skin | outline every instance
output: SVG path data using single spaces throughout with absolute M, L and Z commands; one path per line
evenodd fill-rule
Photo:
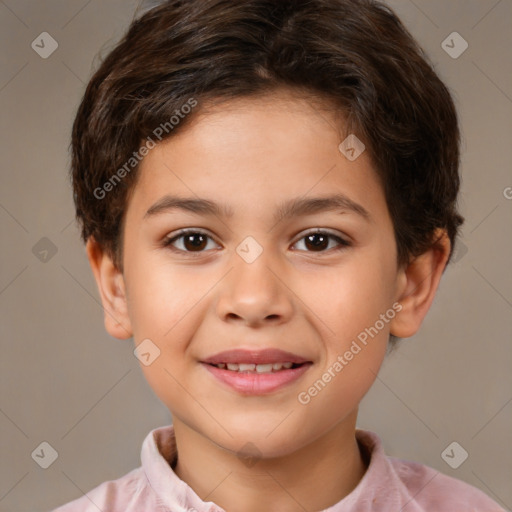
M 286 90 L 265 97 L 238 99 L 212 106 L 183 130 L 158 145 L 141 161 L 139 178 L 130 197 L 124 221 L 123 273 L 91 237 L 86 248 L 104 305 L 106 330 L 122 340 L 133 336 L 136 346 L 148 337 L 160 350 L 160 356 L 142 369 L 151 387 L 172 413 L 179 456 L 175 471 L 204 501 L 213 501 L 229 512 L 322 510 L 338 502 L 353 490 L 367 470 L 355 437 L 358 405 L 374 381 L 385 355 L 389 333 L 403 338 L 412 336 L 419 328 L 433 300 L 450 251 L 450 242 L 442 230 L 440 243 L 402 268 L 397 267 L 393 227 L 381 185 L 366 151 L 351 163 L 337 148 L 344 136 L 333 114 L 313 101 Z M 268 395 L 246 396 L 220 383 L 198 362 L 216 353 L 233 348 L 257 349 L 273 347 L 298 354 L 314 363 L 299 379 Z M 284 219 L 276 224 L 272 218 L 279 205 L 287 199 L 324 196 L 341 192 L 370 212 L 370 221 L 353 212 L 325 211 Z M 298 394 L 308 389 L 350 346 L 357 335 L 376 322 L 396 302 L 402 309 L 306 406 L 298 402 Z M 175 209 L 144 217 L 148 209 L 166 194 L 205 198 L 233 209 L 233 217 L 198 214 Z M 163 242 L 183 228 L 195 228 L 209 235 L 198 252 L 182 238 L 174 242 L 175 252 Z M 254 238 L 264 251 L 249 265 L 235 250 L 248 235 Z M 305 237 L 312 228 L 321 228 L 351 243 L 342 247 L 331 237 L 318 249 Z M 257 457 L 250 466 L 241 455 L 250 455 L 256 446 Z

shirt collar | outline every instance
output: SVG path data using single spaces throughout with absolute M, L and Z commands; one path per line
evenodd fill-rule
M 141 457 L 142 468 L 152 489 L 158 498 L 159 502 L 173 512 L 226 512 L 212 501 L 205 502 L 196 494 L 190 486 L 178 477 L 172 468 L 176 460 L 177 454 L 174 427 L 170 425 L 152 430 L 145 439 L 142 446 Z M 385 455 L 380 439 L 375 433 L 366 430 L 356 429 L 356 438 L 362 450 L 366 451 L 369 461 L 368 467 L 362 479 L 353 491 L 339 502 L 328 508 L 323 512 L 368 512 L 377 510 L 381 512 L 396 511 L 403 501 L 402 484 Z

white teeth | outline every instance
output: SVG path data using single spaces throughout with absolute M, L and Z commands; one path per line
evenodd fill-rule
M 271 364 L 258 364 L 257 366 L 256 364 L 256 369 L 257 373 L 267 373 L 272 371 L 273 365 Z
M 272 371 L 276 372 L 285 369 L 291 369 L 294 363 L 290 362 L 286 362 L 284 363 L 268 363 L 264 364 L 232 363 L 221 363 L 214 365 L 220 369 L 227 369 L 231 371 L 242 372 L 271 373 Z
M 254 371 L 256 367 L 256 365 L 254 364 L 239 364 L 239 370 L 240 372 L 249 371 Z

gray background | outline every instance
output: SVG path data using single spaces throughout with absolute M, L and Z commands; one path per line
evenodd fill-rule
M 0 280 L 1 347 L 0 356 L 0 511 L 44 511 L 77 497 L 107 479 L 117 478 L 139 465 L 140 444 L 150 429 L 171 423 L 170 414 L 155 397 L 140 372 L 131 341 L 116 341 L 103 330 L 103 314 L 96 288 L 75 224 L 70 186 L 67 179 L 69 134 L 73 117 L 86 84 L 99 59 L 118 40 L 134 14 L 137 1 L 120 0 L 0 0 L 0 94 L 2 154 L 0 200 L 0 230 L 2 245 Z M 460 113 L 464 140 L 463 147 L 461 212 L 466 218 L 460 250 L 446 272 L 431 310 L 418 335 L 403 341 L 399 349 L 386 360 L 377 380 L 361 406 L 359 427 L 375 431 L 382 437 L 387 454 L 424 463 L 480 488 L 508 509 L 512 509 L 512 442 L 512 349 L 511 342 L 512 313 L 512 199 L 512 143 L 511 0 L 394 0 L 390 2 L 430 56 L 440 74 L 453 91 Z M 447 466 L 440 453 L 455 440 L 470 454 L 458 470 Z M 58 457 L 48 469 L 42 469 L 30 455 L 45 440 L 58 451 Z M 58 48 L 47 60 L 40 57 L 30 45 L 45 30 L 58 42 Z M 454 60 L 440 44 L 455 30 L 470 44 L 467 50 Z

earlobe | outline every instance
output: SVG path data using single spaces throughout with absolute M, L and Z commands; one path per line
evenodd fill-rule
M 125 284 L 122 272 L 117 269 L 109 255 L 100 247 L 93 237 L 90 237 L 87 242 L 86 247 L 87 254 L 98 288 L 103 306 L 105 327 L 108 333 L 112 336 L 119 339 L 129 339 L 133 334 L 130 319 L 128 313 Z
M 449 256 L 451 246 L 450 241 L 445 230 L 438 229 L 435 234 L 436 243 L 428 250 L 414 259 L 407 267 L 400 271 L 398 292 L 396 300 L 401 304 L 402 308 L 399 314 L 391 321 L 390 331 L 395 337 L 404 338 L 413 336 L 419 329 L 433 301 Z

